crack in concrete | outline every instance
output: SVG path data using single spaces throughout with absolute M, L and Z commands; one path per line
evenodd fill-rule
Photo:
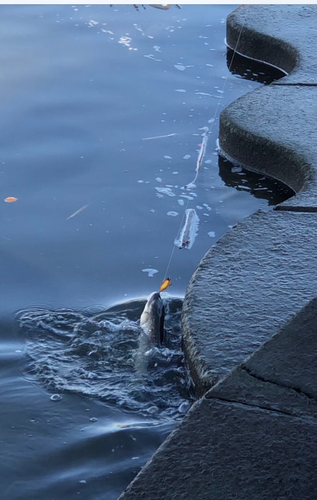
M 247 366 L 242 364 L 241 369 L 243 370 L 249 375 L 253 378 L 262 382 L 267 383 L 286 389 L 292 390 L 299 394 L 304 396 L 307 398 L 312 401 L 317 402 L 316 398 L 310 395 L 301 389 L 286 385 L 286 384 L 277 383 L 254 374 Z
M 217 399 L 217 400 L 229 403 L 255 408 L 257 408 L 264 411 L 274 412 L 293 417 L 301 418 L 302 416 L 305 417 L 305 414 L 300 414 L 300 416 L 291 412 L 286 411 L 268 406 L 264 406 L 257 404 L 252 404 L 252 402 L 245 402 L 224 397 L 218 396 L 220 395 L 214 396 L 210 395 L 206 398 L 210 401 L 212 399 Z
M 213 400 L 211 399 L 221 401 L 225 403 L 230 403 L 238 406 L 240 405 L 244 407 L 249 407 L 253 408 L 272 413 L 276 413 L 288 416 L 295 418 L 298 418 L 302 420 L 307 420 L 311 422 L 312 420 L 317 421 L 317 417 L 313 414 L 304 412 L 299 409 L 299 411 L 295 412 L 284 410 L 274 407 L 269 401 L 267 405 L 263 405 L 250 402 L 245 402 L 238 400 L 232 399 L 225 397 L 221 397 L 218 393 L 216 397 L 211 394 L 205 397 L 208 401 Z

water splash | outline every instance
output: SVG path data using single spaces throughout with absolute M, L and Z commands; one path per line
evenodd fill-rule
M 17 316 L 18 325 L 26 340 L 26 351 L 29 361 L 27 373 L 45 386 L 52 394 L 61 394 L 70 392 L 97 398 L 106 403 L 130 412 L 134 411 L 144 416 L 153 414 L 161 418 L 175 418 L 180 415 L 179 410 L 183 403 L 193 399 L 193 389 L 191 380 L 187 372 L 181 347 L 180 318 L 182 303 L 180 299 L 168 299 L 166 303 L 166 320 L 165 325 L 167 342 L 161 349 L 144 341 L 138 320 L 144 306 L 145 301 L 134 301 L 120 305 L 98 314 L 87 314 L 65 309 L 54 311 L 39 309 L 19 312 Z

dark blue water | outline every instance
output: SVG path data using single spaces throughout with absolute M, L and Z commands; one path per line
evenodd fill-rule
M 266 210 L 284 198 L 275 184 L 235 168 L 217 157 L 218 113 L 236 98 L 261 84 L 244 79 L 252 73 L 249 68 L 240 77 L 227 71 L 224 20 L 234 7 L 209 5 L 173 7 L 165 11 L 149 7 L 137 10 L 132 6 L 0 5 L 1 112 L 0 117 L 0 221 L 0 369 L 1 373 L 0 496 L 4 499 L 94 499 L 115 499 L 174 427 L 194 399 L 182 355 L 180 335 L 180 298 L 184 295 L 189 278 L 207 249 L 239 220 L 259 209 Z M 167 272 L 173 285 L 164 295 L 170 306 L 168 320 L 169 346 L 140 353 L 138 319 L 144 303 L 140 298 L 157 289 Z M 198 233 L 191 250 L 178 250 L 174 244 L 182 225 L 186 208 L 195 208 L 199 219 Z M 193 180 L 204 127 L 208 127 L 208 142 L 197 180 L 192 190 L 183 187 Z M 18 199 L 10 204 L 3 201 L 10 196 Z

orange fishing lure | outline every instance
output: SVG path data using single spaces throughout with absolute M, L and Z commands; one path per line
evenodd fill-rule
M 166 290 L 171 284 L 171 280 L 170 278 L 166 278 L 162 283 L 160 287 L 159 292 Z

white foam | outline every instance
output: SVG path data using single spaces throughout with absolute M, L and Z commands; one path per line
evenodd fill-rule
M 151 268 L 145 268 L 147 269 L 142 269 L 142 272 L 144 272 L 148 273 L 148 277 L 153 277 L 157 272 L 158 274 L 158 270 Z

